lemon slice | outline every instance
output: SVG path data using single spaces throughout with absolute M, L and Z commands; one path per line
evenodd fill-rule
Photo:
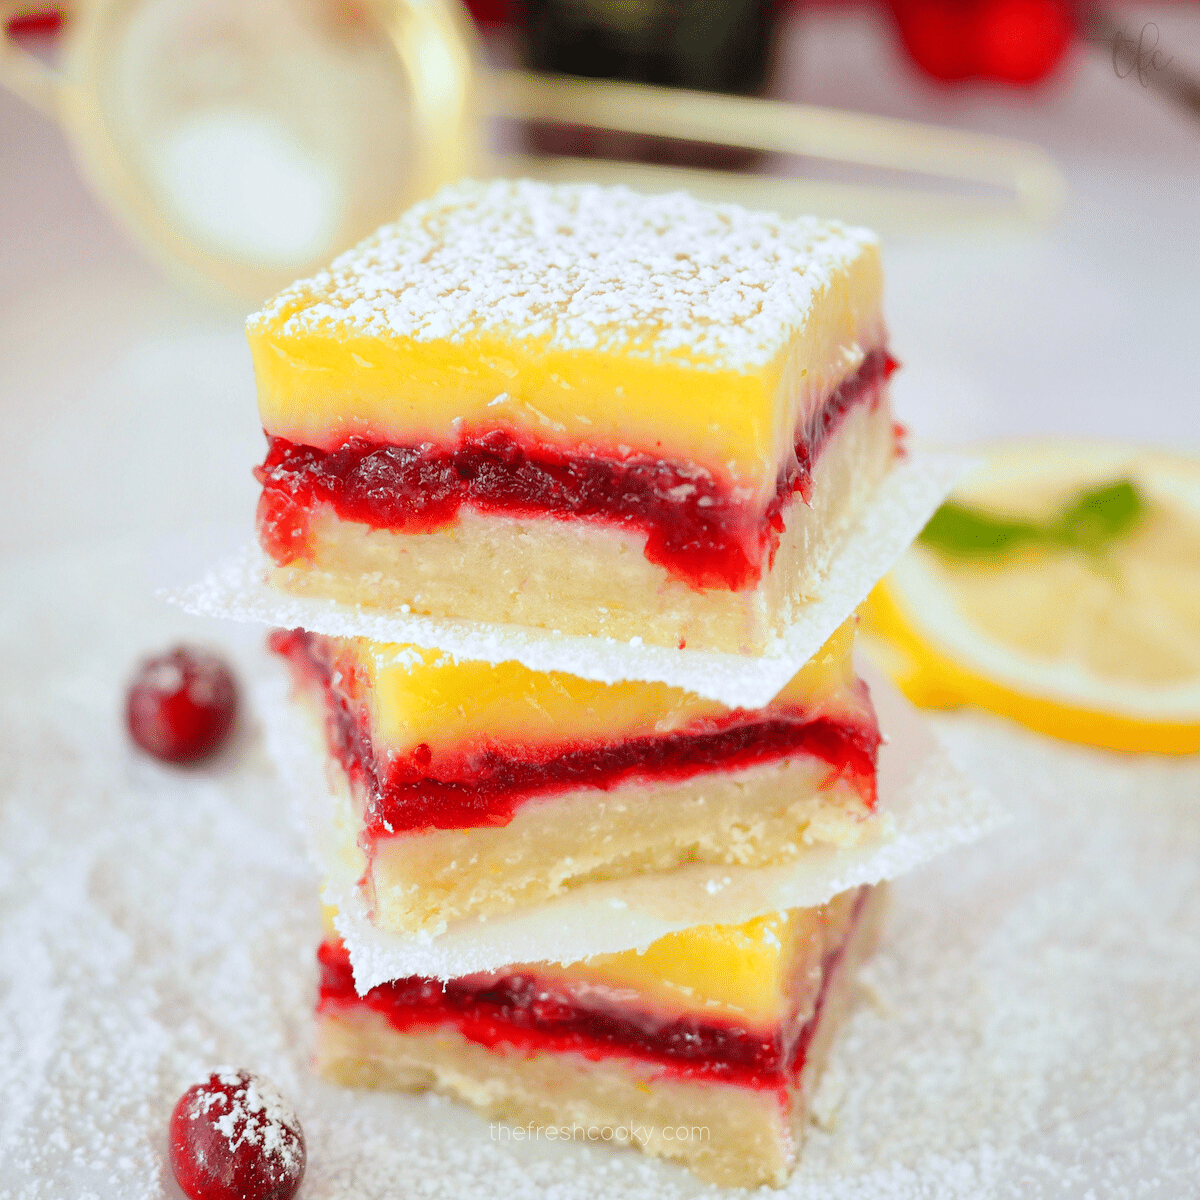
M 915 703 L 928 707 L 979 706 L 1002 714 L 1046 734 L 1112 749 L 1174 753 L 1200 752 L 1200 462 L 1147 449 L 1113 445 L 1046 443 L 1002 446 L 954 492 L 955 503 L 1010 522 L 1050 524 L 1085 491 L 1128 479 L 1143 503 L 1136 521 L 1096 549 L 1055 543 L 1052 539 L 1021 541 L 1002 552 L 954 554 L 917 543 L 872 593 L 863 609 L 863 647 Z

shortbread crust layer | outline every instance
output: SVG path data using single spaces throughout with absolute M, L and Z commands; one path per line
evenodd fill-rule
M 677 784 L 624 786 L 601 793 L 588 789 L 522 807 L 505 827 L 448 830 L 375 838 L 362 863 L 362 886 L 377 928 L 403 933 L 440 932 L 446 924 L 466 917 L 482 918 L 537 904 L 586 883 L 668 871 L 689 864 L 764 866 L 788 863 L 823 846 L 852 846 L 877 834 L 878 819 L 855 789 L 839 779 L 830 784 L 826 765 L 800 757 L 777 764 L 709 775 Z
M 761 548 L 761 576 L 753 588 L 699 587 L 646 557 L 647 533 L 591 520 L 485 514 L 464 506 L 451 526 L 430 532 L 401 533 L 339 518 L 328 504 L 306 517 L 308 557 L 270 569 L 270 579 L 284 591 L 380 609 L 393 609 L 445 619 L 463 619 L 537 627 L 569 634 L 598 635 L 676 647 L 756 654 L 789 625 L 806 601 L 819 594 L 828 564 L 855 517 L 895 463 L 895 431 L 888 404 L 858 404 L 846 414 L 813 465 L 809 498 L 793 494 L 777 517 L 778 549 Z
M 875 767 L 880 735 L 868 692 L 852 671 L 853 621 L 843 626 L 772 704 L 761 710 L 731 710 L 681 690 L 650 684 L 605 685 L 504 664 L 459 663 L 411 648 L 380 646 L 362 639 L 327 639 L 298 631 L 271 639 L 293 668 L 297 695 L 326 754 L 327 777 L 337 802 L 344 855 L 380 930 L 435 933 L 463 917 L 486 917 L 547 900 L 581 884 L 671 870 L 690 863 L 762 865 L 788 863 L 817 845 L 852 845 L 874 833 Z
M 363 794 L 334 757 L 325 764 L 334 804 L 333 844 L 326 850 L 344 860 L 339 873 L 357 880 L 375 927 L 386 932 L 435 935 L 462 918 L 483 919 L 540 903 L 587 883 L 667 872 L 690 863 L 759 866 L 792 862 L 823 847 L 849 847 L 878 835 L 879 818 L 855 788 L 830 773 L 827 766 L 803 756 L 741 771 L 716 772 L 670 785 L 629 785 L 603 792 L 589 789 L 522 806 L 505 826 L 369 837 L 365 832 Z M 320 725 L 313 721 L 314 738 L 321 737 Z
M 751 1021 L 720 1009 L 705 1011 L 692 988 L 670 992 L 671 965 L 641 968 L 642 986 L 630 986 L 619 968 L 638 955 L 612 955 L 570 968 L 524 967 L 443 986 L 434 981 L 404 980 L 356 996 L 343 952 L 333 945 L 323 947 L 323 981 L 318 1013 L 318 1070 L 346 1085 L 415 1090 L 433 1088 L 464 1100 L 493 1117 L 522 1125 L 569 1130 L 561 1137 L 589 1140 L 579 1129 L 625 1128 L 625 1142 L 651 1154 L 676 1159 L 707 1181 L 729 1186 L 782 1185 L 799 1155 L 811 1097 L 837 1027 L 851 1004 L 856 969 L 875 944 L 881 910 L 882 889 L 863 889 L 825 906 L 833 919 L 813 921 L 817 909 L 779 915 L 808 919 L 799 938 L 775 928 L 783 974 L 774 963 L 743 966 L 719 953 L 706 965 L 711 979 L 732 972 L 751 995 L 767 995 L 778 1010 L 772 1019 Z M 757 988 L 755 970 L 767 971 Z

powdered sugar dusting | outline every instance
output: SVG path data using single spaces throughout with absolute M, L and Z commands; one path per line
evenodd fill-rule
M 646 198 L 621 187 L 500 180 L 452 184 L 334 261 L 330 268 L 285 290 L 248 321 L 250 330 L 295 335 L 405 337 L 419 341 L 458 340 L 483 333 L 544 342 L 553 348 L 613 351 L 699 367 L 746 371 L 767 364 L 810 317 L 815 301 L 852 262 L 877 244 L 870 232 L 812 218 L 787 220 L 730 204 L 712 205 L 679 193 Z
M 251 710 L 233 747 L 205 768 L 172 771 L 132 752 L 120 725 L 120 694 L 136 659 L 180 638 L 214 643 L 237 664 L 248 693 L 272 664 L 236 626 L 207 625 L 151 601 L 137 561 L 102 552 L 5 567 L 0 610 L 0 1190 L 2 1200 L 167 1200 L 178 1195 L 166 1166 L 166 1120 L 182 1089 L 211 1064 L 231 1061 L 271 1075 L 296 1106 L 308 1143 L 307 1200 L 383 1200 L 399 1195 L 459 1199 L 666 1200 L 721 1195 L 674 1167 L 599 1144 L 498 1141 L 487 1120 L 439 1097 L 378 1094 L 332 1087 L 310 1075 L 319 914 L 301 837 L 283 817 L 290 800 L 265 757 Z M 781 1194 L 794 1200 L 1085 1200 L 1087 1196 L 1171 1200 L 1194 1193 L 1200 1163 L 1200 762 L 1111 755 L 1060 745 L 985 717 L 941 718 L 938 728 L 965 770 L 1004 802 L 1016 819 L 1003 832 L 896 881 L 885 940 L 868 968 L 864 997 L 836 1044 L 800 1167 Z
M 188 1094 L 185 1107 L 187 1120 L 204 1119 L 225 1141 L 230 1157 L 244 1146 L 254 1147 L 265 1159 L 277 1162 L 282 1171 L 291 1176 L 303 1170 L 304 1158 L 300 1123 L 295 1111 L 275 1085 L 267 1079 L 230 1066 L 220 1066 Z

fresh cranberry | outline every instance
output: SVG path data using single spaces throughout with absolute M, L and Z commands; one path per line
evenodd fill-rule
M 180 645 L 168 653 L 143 661 L 129 688 L 127 703 L 127 725 L 135 743 L 154 756 L 171 763 L 190 763 L 208 756 L 218 748 L 233 726 L 237 705 L 236 687 L 230 670 L 218 657 L 201 650 Z
M 58 33 L 63 25 L 63 13 L 58 11 L 44 11 L 11 18 L 7 24 L 7 33 L 16 39 L 26 35 L 46 35 Z
M 977 18 L 977 42 L 980 73 L 986 77 L 1015 84 L 1033 83 L 1048 75 L 1066 54 L 1074 33 L 1071 10 L 1063 0 L 984 0 Z
M 913 59 L 930 75 L 945 81 L 959 81 L 970 77 L 974 70 L 972 13 L 968 6 L 956 0 L 894 0 L 894 7 L 902 39 Z
M 1032 84 L 1050 74 L 1066 54 L 1074 33 L 1074 18 L 1070 0 L 890 0 L 902 40 L 912 57 L 929 75 L 947 82 L 982 77 L 1012 84 Z
M 183 1093 L 172 1112 L 169 1129 L 169 1156 L 175 1179 L 189 1200 L 291 1200 L 300 1186 L 307 1164 L 304 1136 L 295 1111 L 268 1080 L 241 1069 L 221 1067 Z

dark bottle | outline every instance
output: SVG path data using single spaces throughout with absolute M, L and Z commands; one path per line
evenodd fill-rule
M 615 79 L 738 94 L 755 94 L 764 87 L 769 70 L 777 0 L 522 0 L 526 64 L 536 70 L 598 78 Z
M 524 0 L 520 6 L 525 63 L 531 70 L 735 94 L 756 94 L 764 91 L 770 72 L 779 0 Z M 751 166 L 758 156 L 749 151 L 561 125 L 537 125 L 531 131 L 531 140 L 538 151 L 725 168 Z

